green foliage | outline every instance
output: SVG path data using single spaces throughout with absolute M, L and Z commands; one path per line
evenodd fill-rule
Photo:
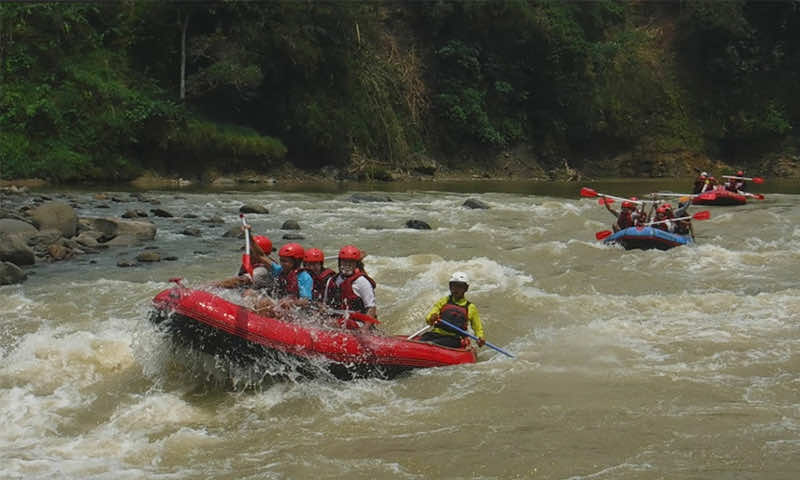
M 800 80 L 800 11 L 795 2 L 685 1 L 680 4 L 618 1 L 572 2 L 522 0 L 409 2 L 145 2 L 134 1 L 101 3 L 4 3 L 0 8 L 0 167 L 2 176 L 42 176 L 65 181 L 89 178 L 127 178 L 144 168 L 180 171 L 265 169 L 286 158 L 301 166 L 345 165 L 369 178 L 384 177 L 415 154 L 489 153 L 527 143 L 559 158 L 572 152 L 608 155 L 635 148 L 650 150 L 735 151 L 739 144 L 775 144 L 775 140 L 798 135 L 800 103 L 793 91 Z M 187 26 L 186 99 L 178 99 L 181 64 L 181 32 Z
M 260 135 L 252 129 L 245 127 L 226 125 L 198 120 L 190 120 L 184 128 L 177 129 L 175 135 L 170 139 L 169 150 L 184 157 L 188 163 L 195 162 L 197 158 L 206 158 L 206 165 L 226 172 L 247 169 L 260 169 L 267 168 L 286 155 L 286 147 L 277 139 Z

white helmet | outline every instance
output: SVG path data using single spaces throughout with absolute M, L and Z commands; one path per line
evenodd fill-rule
M 454 282 L 463 283 L 468 285 L 469 283 L 468 277 L 466 273 L 458 271 L 452 274 L 450 278 L 449 282 Z
M 701 175 L 703 177 L 707 177 L 708 175 L 708 173 L 706 172 L 702 172 Z

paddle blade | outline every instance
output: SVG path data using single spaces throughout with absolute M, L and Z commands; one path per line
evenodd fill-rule
M 710 219 L 710 211 L 700 211 L 702 212 L 698 212 L 692 216 L 692 219 L 697 220 L 706 220 Z
M 581 197 L 597 197 L 598 195 L 596 191 L 587 187 L 582 187 L 580 193 Z
M 598 204 L 601 205 L 613 204 L 614 203 L 614 199 L 605 197 L 600 197 L 602 198 L 598 198 Z
M 760 194 L 755 194 L 755 197 L 759 200 L 763 200 L 765 199 L 764 195 Z
M 751 180 L 755 183 L 758 184 L 763 184 L 764 180 L 763 178 L 759 177 L 755 177 Z
M 595 234 L 597 240 L 602 240 L 608 237 L 614 233 L 610 230 L 603 230 L 605 231 L 600 231 Z

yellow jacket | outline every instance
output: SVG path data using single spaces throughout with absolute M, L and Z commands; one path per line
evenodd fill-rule
M 483 328 L 478 311 L 474 304 L 470 302 L 468 309 L 468 321 L 475 335 L 480 338 L 485 338 Z M 449 295 L 442 298 L 436 302 L 426 317 L 426 321 L 431 324 L 435 316 L 437 318 L 443 306 L 448 303 L 450 297 Z M 436 327 L 432 331 L 436 333 L 450 335 L 458 335 L 452 332 Z M 460 306 L 465 306 L 467 303 L 467 298 L 465 298 L 452 302 Z

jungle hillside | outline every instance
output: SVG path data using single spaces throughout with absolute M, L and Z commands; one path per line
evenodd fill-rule
M 574 170 L 590 176 L 690 176 L 696 168 L 743 168 L 764 175 L 800 176 L 800 60 L 800 1 L 677 1 L 673 2 L 443 1 L 397 2 L 317 1 L 253 2 L 127 2 L 41 3 L 3 2 L 0 6 L 0 179 L 40 177 L 55 182 L 126 181 L 148 172 L 197 178 L 244 172 L 265 173 L 287 167 L 360 179 L 388 179 L 395 175 L 430 175 L 441 171 L 552 178 L 559 172 Z

